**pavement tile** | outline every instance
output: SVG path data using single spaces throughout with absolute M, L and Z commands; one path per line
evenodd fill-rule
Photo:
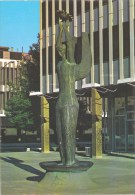
M 30 151 L 28 152 L 5 152 L 0 154 L 1 172 L 1 194 L 4 195 L 67 195 L 78 195 L 101 194 L 135 194 L 135 158 L 128 158 L 116 155 L 103 155 L 103 159 L 96 159 L 84 156 L 83 152 L 75 156 L 79 160 L 92 161 L 94 164 L 88 171 L 84 172 L 70 173 L 54 172 L 50 172 L 46 173 L 46 171 L 40 167 L 39 163 L 49 161 L 59 161 L 60 157 L 58 152 L 51 152 L 46 154 L 39 152 Z

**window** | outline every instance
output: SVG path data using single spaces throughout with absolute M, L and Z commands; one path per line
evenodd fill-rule
M 129 57 L 130 55 L 130 42 L 129 27 L 129 22 L 125 22 L 124 24 L 123 22 L 123 53 L 124 57 Z
M 109 84 L 109 66 L 108 62 L 107 62 L 103 64 L 103 70 L 104 74 L 103 72 L 104 78 L 104 84 L 107 85 Z
M 94 33 L 94 60 L 95 64 L 99 63 L 99 31 L 95 32 Z
M 95 83 L 99 83 L 100 82 L 99 79 L 99 64 L 95 64 L 94 67 L 94 81 Z
M 119 29 L 118 24 L 117 26 L 113 26 L 113 59 L 118 59 L 119 57 L 119 31 L 118 27 Z
M 109 40 L 108 27 L 107 29 L 103 29 L 103 61 L 106 62 L 104 61 L 109 61 Z

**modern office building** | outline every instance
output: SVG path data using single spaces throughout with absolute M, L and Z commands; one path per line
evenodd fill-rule
M 90 68 L 90 74 L 84 79 L 76 82 L 76 92 L 89 103 L 89 109 L 92 110 L 92 89 L 96 89 L 102 98 L 102 123 L 103 143 L 105 151 L 128 152 L 135 152 L 135 1 L 133 0 L 54 0 L 41 0 L 41 22 L 40 37 L 41 43 L 40 54 L 42 59 L 40 64 L 41 74 L 41 79 L 40 88 L 45 97 L 50 97 L 55 98 L 59 90 L 56 68 L 57 63 L 60 59 L 56 50 L 56 40 L 58 35 L 59 29 L 58 25 L 59 21 L 57 10 L 65 10 L 73 16 L 73 20 L 70 24 L 70 31 L 71 35 L 77 38 L 75 57 L 76 63 L 79 63 L 81 59 L 81 38 L 82 32 L 88 32 L 91 44 L 92 60 L 92 64 Z M 65 38 L 63 35 L 63 42 L 65 42 Z M 78 94 L 78 99 L 80 98 Z
M 17 81 L 20 74 L 20 67 L 21 69 L 20 63 L 24 56 L 27 56 L 28 54 L 23 52 L 19 52 L 13 51 L 13 48 L 10 49 L 7 47 L 0 46 L 0 128 L 1 132 L 0 135 L 3 136 L 4 134 L 5 128 L 9 127 L 11 125 L 7 123 L 5 112 L 6 101 L 7 102 L 13 94 L 9 91 L 9 83 L 17 84 Z M 10 143 L 10 140 L 9 141 Z

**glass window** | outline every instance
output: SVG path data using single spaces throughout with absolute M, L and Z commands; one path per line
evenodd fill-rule
M 125 97 L 118 97 L 116 98 L 115 99 L 115 115 L 125 115 Z
M 108 5 L 104 5 L 103 8 L 103 28 L 107 28 L 108 26 Z
M 94 31 L 98 31 L 99 23 L 99 9 L 97 8 L 95 9 L 94 10 Z
M 134 111 L 135 113 L 135 97 L 133 96 L 129 96 L 127 99 L 127 111 Z
M 109 61 L 109 36 L 108 27 L 107 29 L 103 29 L 103 60 L 104 62 Z
M 104 76 L 104 84 L 107 85 L 109 84 L 109 66 L 108 62 L 107 62 L 103 64 L 103 70 L 104 74 L 103 72 Z
M 113 2 L 113 24 L 116 25 L 118 24 L 118 0 L 117 0 Z
M 96 83 L 100 83 L 99 78 L 99 66 L 100 65 L 96 64 L 94 66 L 94 82 Z
M 124 58 L 124 78 L 129 78 L 130 76 L 130 59 L 128 58 Z
M 114 81 L 114 84 L 117 84 L 117 80 L 119 79 L 119 60 L 115 60 L 114 62 L 113 60 L 113 71 L 114 79 L 113 77 Z
M 129 57 L 130 55 L 130 39 L 129 26 L 129 22 L 124 22 L 123 25 L 123 53 L 124 57 Z
M 90 16 L 90 12 L 86 12 L 85 15 L 85 19 L 86 23 L 85 27 L 86 25 L 85 29 L 86 27 L 86 32 L 90 32 L 90 19 L 89 21 Z
M 127 140 L 128 144 L 128 152 L 135 152 L 135 121 L 128 121 L 127 124 L 128 136 Z
M 117 25 L 118 26 L 113 26 L 113 59 L 118 59 L 119 57 L 119 26 Z
M 125 116 L 116 116 L 114 120 L 114 134 L 115 150 L 118 151 L 125 151 L 126 149 L 126 144 L 125 129 L 125 125 L 124 120 L 125 122 Z
M 52 1 L 49 1 L 48 8 L 48 14 L 49 26 L 53 25 L 52 24 Z
M 129 20 L 129 0 L 124 0 L 123 3 L 123 21 L 125 22 Z
M 79 16 L 81 15 L 77 16 L 77 24 L 78 26 L 77 31 L 78 29 L 77 34 L 79 38 L 81 35 L 81 16 Z
M 94 60 L 95 64 L 99 63 L 99 31 L 95 32 L 94 33 Z

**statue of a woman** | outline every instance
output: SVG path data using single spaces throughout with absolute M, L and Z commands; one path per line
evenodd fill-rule
M 60 150 L 60 154 L 62 162 L 63 165 L 68 166 L 72 166 L 77 165 L 77 163 L 75 159 L 76 137 L 76 130 L 78 115 L 79 106 L 75 91 L 75 81 L 78 80 L 85 78 L 90 71 L 91 63 L 91 55 L 89 41 L 88 34 L 84 32 L 82 34 L 82 59 L 80 64 L 76 64 L 74 58 L 75 42 L 75 38 L 71 36 L 68 30 L 69 26 L 69 20 L 63 21 L 65 22 L 60 21 L 59 24 L 60 31 L 58 36 L 56 45 L 58 52 L 62 59 L 57 65 L 57 71 L 59 83 L 59 95 L 58 100 L 56 106 L 56 127 L 59 146 Z M 62 44 L 62 36 L 63 32 L 65 32 L 66 38 L 66 44 Z

